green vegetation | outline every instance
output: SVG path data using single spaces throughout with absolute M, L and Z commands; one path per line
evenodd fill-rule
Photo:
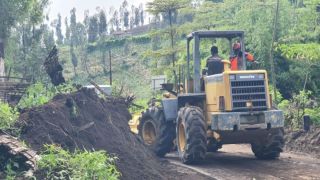
M 18 107 L 22 109 L 24 108 L 28 108 L 37 107 L 47 103 L 48 102 L 56 95 L 60 93 L 70 93 L 75 91 L 76 90 L 74 86 L 69 84 L 63 84 L 57 87 L 50 85 L 47 87 L 42 83 L 39 82 L 34 84 L 29 87 L 17 106 Z
M 81 151 L 77 150 L 76 152 L 72 153 L 54 145 L 46 145 L 44 149 L 41 153 L 41 157 L 38 163 L 39 167 L 39 173 L 44 172 L 45 174 L 45 179 L 78 179 L 82 180 L 89 179 L 100 179 L 117 180 L 121 175 L 116 168 L 114 163 L 118 158 L 109 156 L 103 151 L 87 152 L 89 151 Z
M 300 93 L 296 95 L 295 94 L 291 100 L 283 100 L 279 103 L 278 107 L 282 110 L 284 111 L 285 117 L 285 122 L 287 126 L 293 129 L 298 129 L 302 128 L 302 120 L 304 115 L 310 115 L 310 117 L 314 125 L 319 125 L 320 121 L 320 114 L 319 107 L 315 104 L 315 101 L 310 98 L 312 94 L 311 95 L 311 91 L 300 91 Z
M 19 117 L 19 113 L 16 108 L 13 108 L 9 106 L 9 104 L 1 102 L 0 103 L 0 130 L 11 129 L 13 125 Z

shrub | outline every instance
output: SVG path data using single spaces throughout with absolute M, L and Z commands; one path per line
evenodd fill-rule
M 40 106 L 48 102 L 53 96 L 53 92 L 49 91 L 42 83 L 36 83 L 28 87 L 28 88 L 25 95 L 22 98 L 19 102 L 18 107 L 21 108 L 28 108 Z
M 307 108 L 305 111 L 305 113 L 310 116 L 312 123 L 317 126 L 320 126 L 320 107 L 316 107 L 318 108 L 311 108 L 313 109 Z
M 114 163 L 116 159 L 115 157 L 108 156 L 105 151 L 97 151 L 93 152 L 85 151 L 81 151 L 77 150 L 76 152 L 72 153 L 61 148 L 55 145 L 45 145 L 44 149 L 41 153 L 41 157 L 38 163 L 39 167 L 40 174 L 46 174 L 44 178 L 49 179 L 77 179 L 81 180 L 90 179 L 102 179 L 115 180 L 120 178 L 120 174 L 116 168 Z
M 300 93 L 296 95 L 295 94 L 291 100 L 283 100 L 278 106 L 280 109 L 284 111 L 285 119 L 285 125 L 288 126 L 293 129 L 297 129 L 301 128 L 302 124 L 302 119 L 305 114 L 306 114 L 306 110 L 308 106 L 308 104 L 311 100 L 310 99 L 311 92 L 309 91 L 300 91 Z
M 281 93 L 280 93 L 278 89 L 276 89 L 277 100 L 275 100 L 274 89 L 272 85 L 270 83 L 269 88 L 269 92 L 272 97 L 272 100 L 274 105 L 278 105 L 283 101 L 283 97 Z
M 25 95 L 23 96 L 18 105 L 18 107 L 22 109 L 24 108 L 28 108 L 37 107 L 47 103 L 48 102 L 57 94 L 62 93 L 70 93 L 76 90 L 76 89 L 73 85 L 69 84 L 63 84 L 56 87 L 54 86 L 49 86 L 47 87 L 42 83 L 39 82 L 34 84 L 29 87 L 28 88 Z
M 1 102 L 0 103 L 0 129 L 8 129 L 12 127 L 12 126 L 16 121 L 19 117 L 19 113 L 16 109 L 9 106 L 9 104 Z

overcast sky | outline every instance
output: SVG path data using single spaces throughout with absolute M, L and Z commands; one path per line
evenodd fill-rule
M 123 1 L 124 0 L 50 0 L 51 3 L 47 11 L 49 15 L 50 21 L 51 21 L 56 18 L 58 13 L 60 13 L 63 19 L 67 16 L 70 16 L 70 11 L 74 6 L 76 9 L 77 17 L 77 21 L 82 21 L 83 19 L 84 12 L 85 10 L 89 10 L 90 14 L 94 14 L 96 11 L 96 7 L 100 7 L 103 9 L 108 10 L 112 6 L 118 9 Z M 137 7 L 138 7 L 140 3 L 147 4 L 145 3 L 151 0 L 127 0 L 127 1 L 131 7 L 131 3 Z

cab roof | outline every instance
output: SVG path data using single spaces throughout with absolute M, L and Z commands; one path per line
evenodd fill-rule
M 195 31 L 191 33 L 187 36 L 188 41 L 190 41 L 196 36 L 198 36 L 200 38 L 226 38 L 230 39 L 238 37 L 243 37 L 244 33 L 244 31 L 239 30 L 236 30 L 232 31 Z

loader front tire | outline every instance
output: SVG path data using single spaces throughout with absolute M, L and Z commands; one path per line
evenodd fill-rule
M 176 128 L 177 144 L 178 153 L 180 158 L 184 164 L 194 164 L 204 159 L 207 149 L 207 140 L 206 131 L 207 129 L 202 109 L 194 106 L 184 107 L 179 110 Z
M 253 152 L 258 159 L 267 160 L 275 159 L 279 157 L 281 152 L 283 151 L 284 143 L 284 137 L 283 129 L 277 129 L 275 133 L 269 134 L 268 140 L 264 143 L 252 143 L 251 146 Z

